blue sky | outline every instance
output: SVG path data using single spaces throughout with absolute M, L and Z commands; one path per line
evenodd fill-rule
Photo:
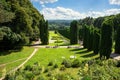
M 51 20 L 56 19 L 81 19 L 89 16 L 91 17 L 95 17 L 95 18 L 97 17 L 111 15 L 120 13 L 120 0 L 31 0 L 31 1 L 35 8 L 36 7 L 40 12 L 40 13 L 44 15 L 45 19 L 50 19 L 48 20 L 53 19 Z

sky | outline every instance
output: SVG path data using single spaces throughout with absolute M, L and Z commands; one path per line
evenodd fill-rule
M 37 8 L 38 11 L 42 14 L 43 14 L 45 19 L 50 20 L 69 20 L 78 19 L 82 19 L 86 17 L 93 17 L 95 18 L 105 16 L 114 15 L 120 13 L 120 0 L 31 0 L 32 3 L 35 8 Z

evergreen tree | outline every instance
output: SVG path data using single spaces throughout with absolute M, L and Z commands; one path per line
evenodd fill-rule
M 115 53 L 119 53 L 120 55 L 120 14 L 119 14 L 115 16 L 114 21 L 114 27 L 116 31 L 115 42 Z
M 45 22 L 44 31 L 44 40 L 43 44 L 47 45 L 48 43 L 49 45 L 49 38 L 48 25 L 48 21 Z
M 118 27 L 117 25 L 116 35 L 115 44 L 115 53 L 119 53 L 120 55 L 120 23 Z
M 41 20 L 40 23 L 40 38 L 43 45 L 47 45 L 49 42 L 49 38 L 48 25 L 48 21 Z
M 87 31 L 88 26 L 86 25 L 85 25 L 83 27 L 83 44 L 84 48 L 87 48 L 87 41 L 88 37 L 87 39 L 88 29 Z
M 93 50 L 95 54 L 98 54 L 99 50 L 99 46 L 100 36 L 99 30 L 96 28 L 95 27 L 94 31 L 93 44 Z
M 113 35 L 112 37 L 113 33 L 113 23 L 112 19 L 107 19 L 103 22 L 102 26 L 101 33 L 100 48 L 100 58 L 104 57 L 105 60 L 105 58 L 108 59 L 109 58 L 112 51 L 112 41 Z
M 77 20 L 76 22 L 75 20 L 71 22 L 70 27 L 70 43 L 73 44 L 77 44 L 78 42 L 78 27 Z

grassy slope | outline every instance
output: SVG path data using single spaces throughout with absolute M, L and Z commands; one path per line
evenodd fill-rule
M 25 58 L 27 58 L 33 52 L 34 48 L 30 48 L 30 47 L 24 47 L 20 52 L 13 52 L 7 55 L 0 56 L 0 65 L 2 64 L 9 63 L 7 65 L 4 65 L 4 66 L 0 66 L 0 78 L 3 72 L 6 72 L 14 68 L 22 63 L 25 60 Z M 19 59 L 22 59 L 23 60 L 17 61 L 17 62 L 13 62 L 14 61 Z M 24 59 L 23 58 L 24 58 Z M 13 62 L 13 63 L 12 62 Z
M 39 49 L 39 50 L 30 60 L 27 64 L 33 64 L 35 62 L 40 62 L 40 64 L 45 66 L 50 62 L 48 61 L 52 61 L 56 63 L 60 64 L 63 59 L 61 58 L 64 57 L 67 59 L 69 59 L 71 55 L 73 55 L 77 56 L 78 59 L 82 60 L 86 60 L 93 59 L 98 57 L 98 55 L 93 54 L 92 50 L 91 52 L 86 51 L 88 50 L 86 49 L 74 49 L 60 48 L 43 48 Z
M 60 65 L 63 60 L 62 58 L 63 56 L 67 59 L 70 59 L 70 56 L 73 55 L 78 56 L 76 57 L 82 61 L 83 60 L 89 60 L 94 59 L 98 57 L 98 55 L 94 55 L 92 51 L 90 52 L 87 51 L 87 49 L 74 49 L 60 48 L 54 48 L 56 49 L 50 48 L 41 48 L 43 49 L 39 49 L 39 51 L 31 58 L 29 62 L 28 61 L 26 65 L 31 65 L 35 63 L 35 62 L 39 62 L 42 67 L 45 68 L 49 66 L 47 66 L 50 61 L 53 61 L 54 65 L 56 63 L 60 66 L 58 67 L 62 66 Z M 77 77 L 77 73 L 79 69 L 80 68 L 68 68 L 64 71 L 59 71 L 59 68 L 58 68 L 54 70 L 52 70 L 52 74 L 54 74 L 54 75 L 59 73 L 60 74 L 66 74 L 70 73 L 69 74 L 76 77 L 77 79 L 78 75 Z M 46 75 L 45 73 L 41 75 Z M 73 58 L 72 60 L 74 60 Z

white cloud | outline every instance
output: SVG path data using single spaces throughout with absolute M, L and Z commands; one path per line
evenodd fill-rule
M 92 11 L 88 12 L 88 15 L 95 18 L 100 17 L 106 16 L 113 15 L 120 13 L 120 9 L 108 9 L 110 10 L 105 10 L 101 12 L 96 11 Z
M 120 5 L 120 0 L 109 0 L 109 3 L 112 4 L 116 5 Z
M 111 15 L 120 13 L 120 9 L 113 9 L 105 10 L 101 12 L 95 11 L 90 11 L 87 13 L 81 13 L 77 11 L 72 10 L 72 9 L 60 7 L 55 7 L 57 8 L 43 8 L 41 12 L 44 16 L 46 20 L 47 19 L 67 19 L 65 20 L 74 19 L 82 19 L 89 16 L 92 17 L 96 18 L 99 17 Z
M 43 8 L 43 10 L 41 12 L 44 16 L 46 19 L 76 19 L 85 18 L 86 15 L 84 14 L 82 14 L 78 12 L 68 8 L 58 7 L 56 8 Z
M 38 2 L 41 4 L 49 3 L 53 3 L 59 1 L 57 0 L 31 0 L 33 3 L 33 1 Z

